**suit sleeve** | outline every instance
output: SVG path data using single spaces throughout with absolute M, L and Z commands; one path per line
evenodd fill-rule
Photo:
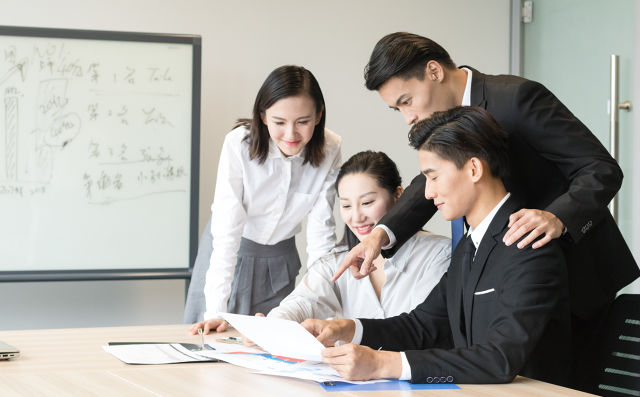
M 313 265 L 309 267 L 307 272 L 292 292 L 280 302 L 279 306 L 269 312 L 268 317 L 278 318 L 301 322 L 308 318 L 314 318 L 325 319 L 331 317 L 341 317 L 343 312 L 341 291 L 339 286 L 342 280 L 334 283 L 331 279 L 337 267 L 337 260 L 334 254 L 328 254 L 318 259 Z
M 394 255 L 399 248 L 420 229 L 433 215 L 437 209 L 433 204 L 433 200 L 427 200 L 424 195 L 425 189 L 425 179 L 424 175 L 420 174 L 415 177 L 396 203 L 379 222 L 389 228 L 395 235 L 397 242 L 391 249 L 381 251 L 384 258 L 388 258 Z
M 578 242 L 586 232 L 606 215 L 606 208 L 621 186 L 623 175 L 619 166 L 600 142 L 583 123 L 574 116 L 549 90 L 539 83 L 528 81 L 519 86 L 514 98 L 510 118 L 521 136 L 543 157 L 555 164 L 563 175 L 569 182 L 569 189 L 550 203 L 545 210 L 554 214 L 565 224 L 568 232 L 574 241 Z
M 504 267 L 493 270 L 505 274 L 496 285 L 501 285 L 495 303 L 495 313 L 489 323 L 486 342 L 452 349 L 430 348 L 427 344 L 416 350 L 413 343 L 406 343 L 405 353 L 411 367 L 412 383 L 425 383 L 428 377 L 452 376 L 455 383 L 504 383 L 512 381 L 525 365 L 533 350 L 544 333 L 550 320 L 560 301 L 562 294 L 566 294 L 566 273 L 562 254 L 557 244 L 551 243 L 544 247 L 533 250 L 530 247 L 519 251 L 515 246 L 508 247 L 503 256 Z M 412 324 L 405 324 L 411 331 L 396 330 L 403 341 L 414 332 L 419 335 L 424 332 L 429 333 L 429 327 L 424 331 L 415 328 L 419 321 L 423 323 L 430 319 L 421 313 L 416 313 L 421 319 Z M 422 342 L 428 340 L 410 337 L 409 342 Z M 367 335 L 366 325 L 363 334 Z
M 451 347 L 451 331 L 448 318 L 446 297 L 447 273 L 445 273 L 438 283 L 424 301 L 408 314 L 404 313 L 398 316 L 385 319 L 360 319 L 363 326 L 363 337 L 360 344 L 376 349 L 381 349 L 393 351 L 401 351 L 409 349 L 419 349 L 436 346 Z

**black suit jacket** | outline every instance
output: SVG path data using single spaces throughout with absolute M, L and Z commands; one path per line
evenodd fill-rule
M 519 375 L 567 386 L 570 367 L 571 324 L 566 269 L 562 252 L 556 240 L 535 251 L 529 247 L 520 250 L 514 245 L 507 247 L 501 241 L 506 232 L 509 215 L 521 207 L 513 195 L 498 211 L 478 247 L 465 290 L 462 291 L 460 268 L 463 249 L 459 245 L 453 254 L 451 266 L 424 302 L 408 314 L 381 320 L 361 319 L 363 326 L 362 344 L 378 349 L 405 351 L 411 368 L 412 383 L 436 382 L 471 383 L 506 383 Z M 446 345 L 449 335 L 453 336 L 454 347 Z M 467 315 L 462 323 L 463 304 Z
M 556 215 L 566 226 L 568 235 L 560 240 L 567 261 L 572 312 L 582 318 L 588 318 L 597 313 L 613 300 L 617 291 L 640 276 L 640 271 L 625 241 L 606 206 L 619 189 L 623 178 L 621 169 L 598 140 L 552 93 L 539 83 L 508 75 L 486 75 L 470 68 L 472 72 L 471 105 L 483 107 L 509 132 L 510 176 L 504 181 L 508 191 L 523 199 L 523 207 L 543 209 Z M 425 176 L 417 175 L 398 202 L 379 222 L 393 230 L 398 242 L 393 249 L 383 252 L 384 257 L 388 257 L 430 219 L 436 210 L 432 201 L 424 198 Z

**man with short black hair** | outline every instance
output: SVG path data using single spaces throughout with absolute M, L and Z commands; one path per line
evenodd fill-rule
M 457 68 L 445 49 L 430 39 L 410 33 L 399 32 L 385 36 L 376 44 L 365 72 L 366 85 L 369 90 L 376 90 L 389 107 L 401 113 L 408 124 L 427 118 L 434 112 L 446 110 L 456 106 L 478 106 L 486 109 L 508 133 L 511 174 L 505 181 L 506 188 L 523 199 L 523 208 L 511 215 L 508 230 L 504 236 L 504 244 L 537 249 L 554 240 L 558 241 L 564 253 L 567 265 L 573 325 L 574 355 L 578 364 L 588 362 L 580 355 L 592 352 L 591 342 L 617 292 L 640 276 L 637 265 L 607 206 L 621 186 L 623 176 L 620 167 L 594 135 L 543 85 L 520 77 L 507 75 L 487 75 L 467 66 Z M 350 252 L 336 274 L 334 280 L 349 266 L 356 277 L 364 277 L 369 271 L 372 259 L 382 251 L 383 256 L 390 257 L 404 242 L 427 222 L 436 211 L 433 201 L 423 197 L 425 176 L 417 175 L 393 209 L 385 215 L 371 234 Z M 454 243 L 462 228 L 462 221 L 452 222 Z M 588 371 L 581 370 L 576 374 L 588 379 Z
M 521 375 L 561 385 L 569 384 L 571 330 L 566 268 L 563 255 L 557 241 L 552 241 L 537 249 L 503 245 L 501 240 L 507 232 L 510 214 L 521 208 L 520 199 L 507 191 L 501 179 L 508 174 L 507 134 L 484 109 L 477 107 L 456 107 L 416 123 L 410 131 L 410 143 L 417 150 L 422 174 L 426 181 L 423 195 L 433 202 L 446 220 L 465 217 L 470 227 L 467 237 L 454 251 L 449 269 L 423 303 L 409 313 L 382 320 L 365 319 L 307 320 L 302 324 L 326 346 L 332 346 L 339 340 L 353 343 L 323 350 L 323 359 L 347 379 L 398 378 L 418 383 L 506 383 Z

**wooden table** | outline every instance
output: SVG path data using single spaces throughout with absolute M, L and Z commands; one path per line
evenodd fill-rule
M 519 376 L 512 384 L 498 385 L 461 385 L 462 390 L 432 390 L 389 392 L 324 392 L 321 386 L 313 382 L 287 378 L 254 374 L 242 368 L 223 363 L 198 363 L 163 365 L 127 365 L 101 349 L 109 342 L 123 341 L 178 342 L 199 343 L 199 337 L 187 335 L 187 325 L 167 325 L 163 326 L 148 326 L 12 331 L 0 331 L 0 340 L 15 346 L 21 350 L 21 358 L 14 360 L 0 361 L 0 395 L 4 397 L 15 396 L 238 396 L 289 396 L 293 397 L 320 396 L 385 396 L 392 395 L 405 396 L 490 397 L 513 396 L 523 397 L 534 396 L 556 397 L 567 396 L 590 396 L 584 393 Z M 223 334 L 206 335 L 206 340 L 211 341 Z M 233 330 L 224 334 L 236 334 Z

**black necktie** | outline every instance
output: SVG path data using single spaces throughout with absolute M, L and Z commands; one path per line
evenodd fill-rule
M 460 324 L 460 330 L 462 335 L 466 335 L 466 326 L 464 304 L 464 293 L 466 285 L 475 253 L 475 246 L 469 234 L 460 242 L 461 248 L 463 252 L 461 264 L 461 293 L 462 297 L 461 302 L 462 306 Z
M 473 260 L 476 248 L 470 236 L 465 237 L 462 242 L 461 241 L 463 252 L 461 267 L 462 282 L 461 285 L 463 291 L 464 291 L 468 277 L 470 273 Z

